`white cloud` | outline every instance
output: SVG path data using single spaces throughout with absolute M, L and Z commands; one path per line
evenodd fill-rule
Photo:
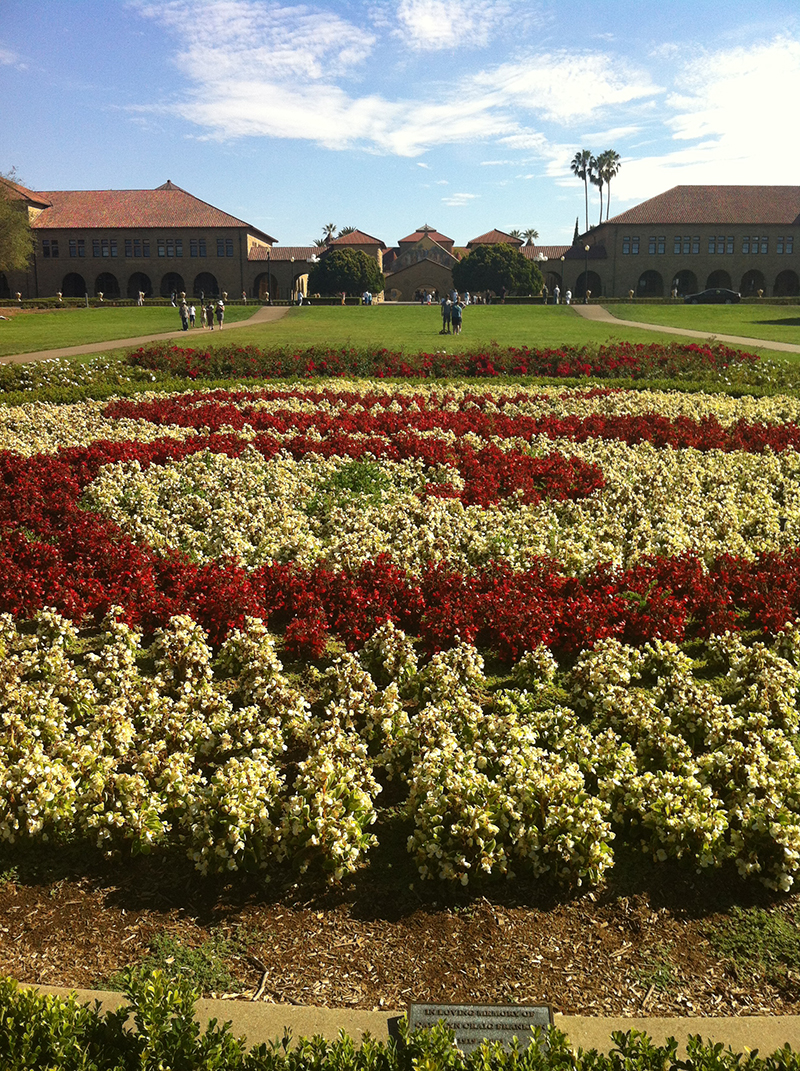
M 18 57 L 14 52 L 1 45 L 0 46 L 0 65 L 12 65 L 18 63 Z
M 632 102 L 658 94 L 662 90 L 653 83 L 648 73 L 632 66 L 617 56 L 597 52 L 561 53 L 535 55 L 476 74 L 473 79 L 474 84 L 493 96 L 496 101 L 530 110 L 553 122 L 572 123 L 578 119 L 583 120 L 593 112 Z
M 498 31 L 511 10 L 511 4 L 503 0 L 400 0 L 394 15 L 397 25 L 394 36 L 401 38 L 410 49 L 417 51 L 439 51 L 456 47 L 460 50 L 484 47 L 494 33 Z
M 672 150 L 627 161 L 615 181 L 618 198 L 630 201 L 654 195 L 676 184 L 797 184 L 800 155 L 787 132 L 786 113 L 780 102 L 792 103 L 800 97 L 800 41 L 779 35 L 770 41 L 758 42 L 749 47 L 705 52 L 685 58 L 684 66 L 676 72 L 675 82 L 682 90 L 668 95 L 666 103 L 671 113 L 665 120 L 676 147 Z
M 424 162 L 417 162 L 416 166 L 426 169 L 430 169 L 430 165 Z
M 454 193 L 448 197 L 442 198 L 442 203 L 450 207 L 463 207 L 469 204 L 469 202 L 477 198 L 478 195 L 469 193 Z

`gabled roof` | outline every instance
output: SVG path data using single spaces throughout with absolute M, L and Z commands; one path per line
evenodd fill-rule
M 248 253 L 248 261 L 252 262 L 259 261 L 274 263 L 279 262 L 291 261 L 292 257 L 296 261 L 304 262 L 313 256 L 319 256 L 323 250 L 316 246 L 296 247 L 276 247 L 252 246 Z
M 356 229 L 355 231 L 340 236 L 330 241 L 328 244 L 337 246 L 350 245 L 377 245 L 383 249 L 387 248 L 383 241 L 360 230 Z
M 609 223 L 626 225 L 649 224 L 762 224 L 794 225 L 800 222 L 800 186 L 744 186 L 738 185 L 690 186 L 677 186 L 610 219 Z
M 116 228 L 135 229 L 180 227 L 213 228 L 245 228 L 251 233 L 273 243 L 275 239 L 242 220 L 214 207 L 168 181 L 154 190 L 47 191 L 35 195 L 49 202 L 49 207 L 38 216 L 32 225 L 37 229 L 79 229 Z
M 454 240 L 440 233 L 426 224 L 414 232 L 406 237 L 399 240 L 399 245 L 417 243 L 427 235 L 437 244 L 445 246 L 449 244 L 452 247 Z
M 47 207 L 49 203 L 42 194 L 32 191 L 21 185 L 0 175 L 0 183 L 4 188 L 5 195 L 11 200 L 22 201 L 32 204 L 38 207 Z
M 478 237 L 471 240 L 467 243 L 467 248 L 471 248 L 482 245 L 503 244 L 508 244 L 514 246 L 521 246 L 524 240 L 496 229 L 494 229 Z

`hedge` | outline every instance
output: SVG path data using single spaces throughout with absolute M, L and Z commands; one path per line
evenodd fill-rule
M 397 1037 L 382 1043 L 365 1034 L 358 1046 L 344 1032 L 332 1043 L 320 1037 L 292 1039 L 290 1034 L 248 1050 L 246 1039 L 233 1036 L 229 1023 L 221 1025 L 214 1019 L 203 1030 L 193 1015 L 198 994 L 187 981 L 170 982 L 161 971 L 127 970 L 125 978 L 128 1003 L 115 1011 L 102 1013 L 99 1005 L 83 1006 L 74 994 L 65 998 L 20 987 L 11 979 L 0 979 L 0 1066 L 6 1071 L 175 1071 L 484 1071 L 743 1071 L 800 1071 L 800 1056 L 787 1045 L 768 1056 L 760 1056 L 757 1050 L 738 1053 L 720 1043 L 703 1042 L 699 1034 L 689 1038 L 686 1057 L 679 1057 L 676 1039 L 657 1045 L 643 1031 L 613 1032 L 614 1046 L 609 1054 L 572 1049 L 564 1033 L 553 1027 L 545 1044 L 509 1051 L 487 1043 L 466 1057 L 455 1047 L 452 1034 L 442 1025 L 409 1035 L 402 1020 Z

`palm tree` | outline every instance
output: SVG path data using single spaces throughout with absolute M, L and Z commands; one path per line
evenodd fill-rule
M 332 240 L 336 230 L 336 225 L 332 223 L 329 223 L 323 226 L 323 239 L 326 245 Z
M 580 180 L 584 182 L 585 194 L 586 232 L 589 228 L 588 217 L 588 190 L 589 172 L 590 164 L 593 158 L 592 154 L 590 150 L 580 150 L 574 157 L 570 165 L 572 171 Z
M 523 236 L 526 240 L 526 245 L 532 245 L 535 240 L 538 239 L 539 235 L 538 231 L 534 228 L 528 228 L 523 232 Z
M 619 154 L 614 150 L 610 149 L 605 151 L 596 159 L 603 176 L 607 191 L 606 196 L 606 219 L 609 219 L 610 197 L 610 185 L 611 181 L 618 173 L 621 167 L 621 159 Z
M 523 236 L 522 230 L 516 228 L 508 232 L 510 237 L 521 239 Z
M 603 187 L 605 180 L 600 159 L 593 156 L 590 161 L 588 167 L 589 180 L 594 185 L 598 187 L 600 196 L 600 213 L 599 222 L 602 223 L 603 215 Z
M 341 228 L 338 233 L 337 237 L 341 237 L 355 232 L 357 228 L 354 226 L 347 226 Z
M 314 246 L 318 248 L 324 248 L 327 244 L 325 238 L 320 238 L 313 241 Z

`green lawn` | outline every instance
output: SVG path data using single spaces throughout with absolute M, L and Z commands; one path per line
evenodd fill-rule
M 76 308 L 18 313 L 6 321 L 0 321 L 0 356 L 106 341 L 179 330 L 181 326 L 178 310 L 171 307 Z M 249 318 L 258 306 L 231 306 L 226 309 L 225 324 Z
M 800 345 L 800 306 L 742 304 L 736 305 L 660 305 L 656 304 L 638 305 L 633 303 L 608 306 L 608 312 L 621 319 L 703 331 L 709 334 L 730 334 Z
M 618 329 L 585 320 L 567 306 L 471 306 L 464 310 L 462 335 L 440 335 L 441 319 L 438 307 L 381 305 L 367 307 L 315 306 L 290 309 L 279 321 L 224 332 L 221 336 L 204 336 L 204 344 L 253 344 L 265 348 L 283 345 L 374 346 L 411 353 L 440 349 L 455 352 L 496 343 L 503 345 L 527 345 L 533 349 L 606 342 L 609 338 L 646 342 L 675 342 L 676 336 L 640 330 L 621 324 Z

